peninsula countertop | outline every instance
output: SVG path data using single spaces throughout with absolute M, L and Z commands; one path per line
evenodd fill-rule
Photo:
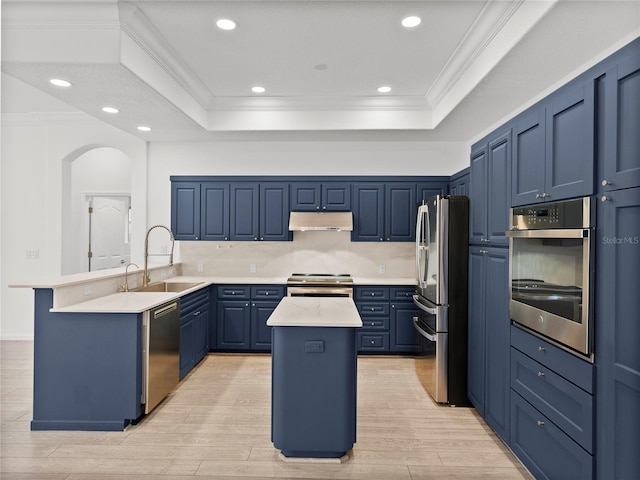
M 362 326 L 362 320 L 352 299 L 340 297 L 285 297 L 280 302 L 267 321 L 267 325 L 273 327 L 347 327 L 356 328 Z

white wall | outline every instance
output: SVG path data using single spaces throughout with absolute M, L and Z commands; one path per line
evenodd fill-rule
M 406 142 L 380 141 L 291 141 L 173 143 L 152 143 L 149 148 L 149 224 L 158 223 L 170 225 L 170 175 L 352 175 L 399 176 L 450 175 L 468 167 L 468 145 L 463 143 Z M 179 242 L 179 257 L 183 262 L 183 272 L 188 275 L 197 275 L 196 263 L 203 263 L 205 275 L 245 276 L 249 273 L 249 264 L 257 265 L 256 277 L 269 276 L 285 277 L 294 272 L 347 273 L 363 277 L 378 277 L 379 264 L 385 264 L 387 277 L 413 277 L 414 261 L 413 245 L 406 243 L 373 244 L 368 242 L 350 242 L 348 233 L 324 232 L 295 232 L 293 242 Z M 164 239 L 149 239 L 154 251 L 162 251 Z
M 69 192 L 71 162 L 84 153 L 98 147 L 112 147 L 121 150 L 132 162 L 132 209 L 135 213 L 135 229 L 132 233 L 133 245 L 140 245 L 137 254 L 140 259 L 146 223 L 146 143 L 87 115 L 78 113 L 46 114 L 2 114 L 2 120 L 1 228 L 0 303 L 0 339 L 33 338 L 33 292 L 27 289 L 10 289 L 7 285 L 61 276 L 63 234 L 68 226 L 63 226 L 62 203 L 63 194 Z M 27 259 L 26 250 L 38 252 L 38 259 Z M 3 85 L 2 98 L 13 93 Z
M 467 143 L 443 143 L 408 141 L 292 141 L 169 143 L 152 143 L 149 147 L 149 224 L 157 223 L 170 224 L 170 187 L 169 176 L 174 175 L 375 175 L 379 176 L 400 175 L 420 176 L 425 175 L 451 175 L 469 166 L 469 147 Z
M 88 271 L 88 261 L 87 254 L 89 238 L 87 203 L 87 196 L 101 195 L 106 196 L 116 195 L 125 196 L 131 196 L 132 162 L 123 152 L 116 148 L 104 147 L 90 150 L 73 161 L 71 169 L 71 189 L 68 207 L 63 204 L 63 216 L 71 215 L 71 228 L 63 230 L 62 261 L 62 271 L 63 275 Z

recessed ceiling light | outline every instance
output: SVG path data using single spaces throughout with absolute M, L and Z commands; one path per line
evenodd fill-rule
M 377 89 L 377 91 L 380 93 L 387 93 L 391 91 L 391 87 L 387 86 L 382 86 Z
M 142 125 L 137 127 L 137 130 L 144 132 L 148 132 L 151 131 L 151 127 L 147 126 L 144 126 Z
M 106 113 L 113 114 L 119 113 L 119 109 L 118 109 L 114 107 L 106 106 L 102 108 L 102 111 Z
M 401 23 L 404 27 L 411 28 L 418 26 L 421 22 L 421 18 L 417 16 L 408 16 L 403 19 Z
M 56 78 L 52 78 L 51 80 L 50 78 L 50 83 L 56 86 L 61 87 L 68 87 L 72 86 L 72 83 L 66 80 Z
M 255 93 L 263 93 L 267 90 L 263 87 L 259 86 L 255 86 L 250 90 Z
M 237 26 L 235 22 L 229 19 L 218 19 L 216 22 L 216 26 L 221 29 L 224 30 L 232 30 L 236 28 L 236 26 Z

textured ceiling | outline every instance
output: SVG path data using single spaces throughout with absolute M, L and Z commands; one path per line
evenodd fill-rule
M 141 1 L 93 0 L 61 1 L 2 0 L 2 71 L 76 108 L 149 141 L 171 141 L 240 138 L 249 134 L 269 139 L 293 132 L 308 136 L 326 132 L 336 137 L 347 134 L 368 138 L 400 138 L 439 141 L 468 141 L 561 81 L 640 35 L 640 1 L 579 1 L 575 0 L 469 1 Z M 237 21 L 238 29 L 230 31 L 217 30 L 214 20 L 225 17 Z M 419 15 L 423 22 L 413 30 L 402 27 L 399 20 L 408 15 Z M 47 82 L 51 76 L 66 78 L 74 84 L 70 89 L 57 89 Z M 105 105 L 117 106 L 121 113 L 110 117 L 99 110 Z M 135 126 L 143 124 L 153 127 L 150 133 L 139 133 Z M 393 87 L 389 94 L 376 93 L 381 84 Z M 251 93 L 253 85 L 265 86 L 265 94 Z M 16 101 L 8 103 L 16 110 L 20 108 Z

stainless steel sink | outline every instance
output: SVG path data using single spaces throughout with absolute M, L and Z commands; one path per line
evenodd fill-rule
M 144 287 L 140 287 L 129 290 L 132 292 L 180 292 L 203 284 L 206 282 L 173 282 L 166 281 L 154 283 Z

